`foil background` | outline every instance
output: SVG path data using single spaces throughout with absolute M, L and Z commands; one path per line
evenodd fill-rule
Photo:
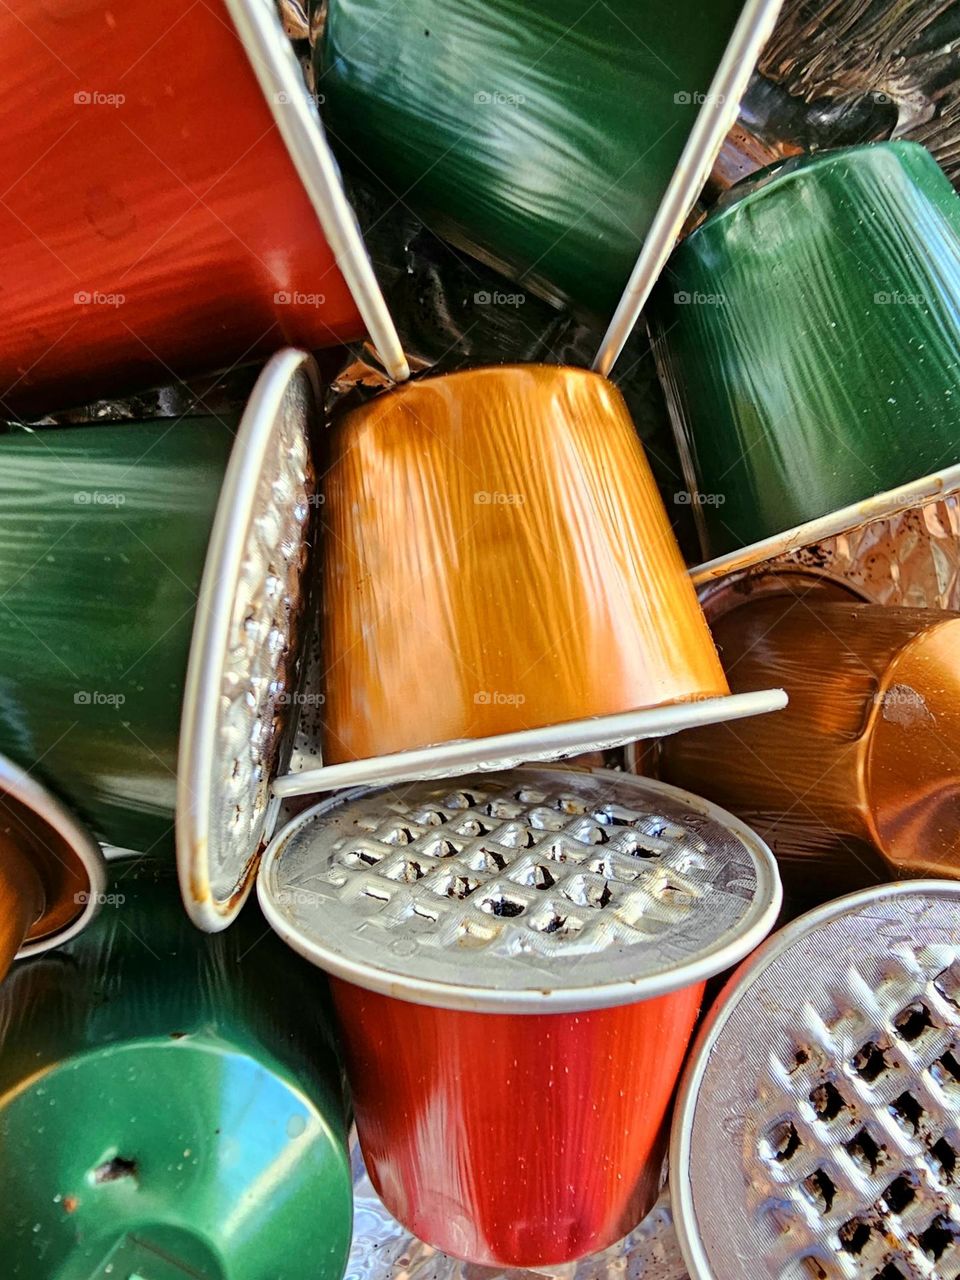
M 501 1280 L 512 1280 L 528 1274 L 544 1275 L 552 1280 L 688 1280 L 673 1227 L 668 1193 L 665 1189 L 651 1213 L 628 1237 L 604 1251 L 585 1260 L 556 1270 L 533 1273 L 485 1268 L 451 1258 L 415 1238 L 386 1211 L 371 1185 L 354 1133 L 351 1149 L 355 1215 L 353 1243 L 344 1280 Z

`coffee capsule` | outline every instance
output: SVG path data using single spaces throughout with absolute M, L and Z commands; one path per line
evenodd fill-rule
M 0 436 L 0 667 L 0 749 L 50 787 L 107 843 L 141 850 L 166 842 L 178 810 L 181 841 L 207 855 L 215 887 L 192 880 L 197 895 L 220 894 L 226 911 L 236 911 L 246 891 L 245 867 L 257 855 L 272 821 L 271 776 L 284 767 L 294 720 L 305 619 L 311 609 L 307 557 L 317 518 L 314 445 L 319 419 L 317 382 L 312 359 L 289 350 L 274 357 L 258 380 L 236 432 L 218 419 L 95 426 Z
M 654 280 L 709 173 L 779 8 L 772 0 L 718 0 L 709 7 L 650 0 L 641 8 L 621 0 L 586 9 L 575 0 L 413 1 L 398 7 L 387 0 L 333 0 L 324 7 L 314 73 L 332 143 L 346 166 L 377 175 L 435 230 L 531 291 L 608 319 L 642 251 L 641 275 Z M 506 288 L 490 305 L 523 305 L 523 295 Z
M 0 70 L 10 91 L 8 124 L 0 132 L 0 165 L 6 193 L 0 211 L 0 256 L 5 322 L 0 339 L 0 415 L 43 412 L 267 357 L 284 344 L 330 347 L 368 332 L 394 376 L 405 377 L 406 365 L 303 77 L 273 5 L 256 0 L 218 0 L 185 8 L 174 0 L 138 0 L 113 8 L 83 0 L 55 5 L 16 0 L 0 9 Z
M 687 489 L 700 529 L 706 563 L 693 572 L 698 579 L 716 576 L 816 542 L 960 488 L 960 448 L 956 440 L 954 399 L 960 358 L 960 201 L 930 154 L 916 144 L 890 141 L 789 159 L 729 189 L 703 224 L 678 247 L 654 296 L 652 322 L 658 359 L 684 461 Z
M 193 929 L 181 908 L 171 856 L 114 861 L 102 911 L 90 929 L 57 951 L 17 964 L 0 990 L 0 1229 L 4 1244 L 4 1274 L 12 1280 L 69 1280 L 115 1276 L 162 1280 L 263 1280 L 341 1280 L 351 1239 L 351 1183 L 341 1078 L 317 973 L 273 938 L 253 905 L 231 935 L 211 938 Z
M 822 898 L 888 876 L 960 876 L 960 614 L 839 602 L 786 593 L 739 606 L 713 623 L 734 689 L 749 689 L 776 680 L 788 691 L 787 709 L 727 731 L 722 726 L 700 729 L 663 744 L 661 772 L 669 781 L 692 788 L 734 811 L 765 837 L 780 860 L 787 880 L 814 889 Z
M 324 529 L 321 604 L 322 707 L 318 719 L 323 767 L 277 779 L 275 793 L 286 796 L 351 785 L 451 774 L 587 751 L 712 720 L 760 712 L 783 703 L 777 690 L 732 700 L 660 497 L 621 395 L 608 380 L 583 369 L 542 365 L 507 365 L 415 380 L 348 412 L 331 428 L 321 510 Z
M 960 885 L 932 880 L 876 887 L 820 907 L 773 936 L 734 975 L 708 1017 L 694 1048 L 678 1098 L 671 1143 L 671 1193 L 678 1234 L 693 1280 L 785 1280 L 807 1276 L 830 1280 L 864 1280 L 955 1276 L 960 1270 L 960 1207 L 956 1171 L 960 1150 L 960 943 L 957 930 Z
M 739 822 L 707 803 L 673 788 L 613 772 L 523 768 L 515 771 L 341 795 L 310 809 L 279 832 L 266 854 L 257 888 L 267 919 L 289 944 L 331 975 L 362 1149 L 374 1185 L 392 1214 L 422 1240 L 456 1257 L 487 1266 L 544 1267 L 561 1264 L 606 1247 L 633 1229 L 657 1199 L 660 1181 L 665 1121 L 707 979 L 745 955 L 771 928 L 781 899 L 776 867 L 768 848 Z
M 93 838 L 43 786 L 11 761 L 0 756 L 0 982 L 15 959 L 44 952 L 66 942 L 88 926 L 100 905 L 105 879 L 105 867 L 100 847 Z

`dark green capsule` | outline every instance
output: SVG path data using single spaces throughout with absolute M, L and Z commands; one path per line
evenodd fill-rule
M 328 131 L 342 164 L 361 176 L 382 178 L 394 201 L 413 209 L 430 227 L 517 281 L 525 289 L 568 302 L 581 311 L 609 319 L 624 287 L 741 11 L 741 0 L 715 0 L 709 7 L 680 0 L 608 0 L 591 6 L 572 0 L 330 0 L 315 69 Z
M 170 851 L 162 858 L 113 862 L 107 899 L 91 928 L 58 951 L 16 964 L 0 990 L 0 1226 L 4 1277 L 22 1280 L 341 1280 L 349 1249 L 352 1223 L 352 1192 L 341 1072 L 328 1029 L 326 991 L 322 977 L 280 942 L 251 903 L 233 929 L 210 937 L 193 929 L 181 908 Z
M 37 774 L 105 841 L 143 850 L 170 832 L 175 804 L 177 747 L 183 692 L 197 596 L 216 505 L 233 439 L 232 431 L 213 418 L 40 431 L 0 437 L 0 752 Z
M 682 449 L 688 456 L 691 488 L 699 490 L 705 557 L 720 556 L 960 463 L 960 200 L 930 154 L 916 143 L 894 142 L 849 148 L 784 162 L 732 188 L 705 222 L 678 247 L 654 294 L 650 315 L 661 368 Z

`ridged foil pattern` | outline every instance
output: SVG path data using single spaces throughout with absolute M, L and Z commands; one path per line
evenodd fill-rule
M 504 774 L 476 775 L 462 783 L 416 783 L 333 802 L 290 834 L 271 872 L 270 895 L 294 933 L 320 941 L 351 962 L 409 977 L 491 988 L 576 987 L 651 975 L 707 954 L 742 926 L 758 894 L 756 856 L 738 835 L 685 801 L 629 775 L 528 768 Z
M 960 611 L 960 497 L 955 495 L 900 512 L 792 554 L 781 563 L 814 569 L 842 580 L 878 604 Z M 763 569 L 775 568 L 779 561 Z
M 358 1146 L 354 1143 L 352 1154 L 354 1189 L 354 1223 L 353 1242 L 344 1280 L 477 1280 L 481 1274 L 485 1280 L 517 1280 L 523 1273 L 508 1269 L 479 1271 L 476 1266 L 451 1257 L 417 1239 L 390 1215 L 372 1187 Z M 668 1193 L 665 1189 L 656 1205 L 640 1225 L 622 1241 L 580 1262 L 534 1273 L 550 1280 L 688 1280 L 674 1230 Z
M 303 625 L 302 608 L 315 494 L 314 466 L 303 425 L 312 412 L 305 402 L 310 392 L 304 380 L 291 382 L 276 428 L 276 440 L 259 480 L 250 519 L 241 573 L 237 583 L 223 677 L 218 742 L 222 761 L 215 775 L 221 788 L 213 800 L 218 819 L 211 824 L 210 860 L 211 886 L 217 898 L 226 899 L 238 888 L 238 872 L 259 847 L 273 777 L 297 713 L 298 658 Z
M 741 990 L 713 1048 L 698 1095 L 691 1134 L 696 1230 L 706 1249 L 713 1274 L 731 1280 L 769 1276 L 781 1280 L 897 1280 L 953 1280 L 960 1275 L 960 1195 L 956 1177 L 960 1163 L 960 955 L 956 929 L 957 898 L 919 891 L 849 909 L 825 924 L 811 923 Z

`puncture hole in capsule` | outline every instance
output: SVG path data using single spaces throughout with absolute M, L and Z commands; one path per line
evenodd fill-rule
M 902 1127 L 910 1126 L 914 1132 L 918 1132 L 921 1119 L 924 1115 L 923 1106 L 906 1090 L 890 1103 L 889 1108 L 890 1112 Z
M 846 1105 L 844 1098 L 834 1084 L 829 1081 L 824 1081 L 811 1091 L 809 1098 L 818 1118 L 823 1121 L 829 1121 L 834 1119 Z
M 857 1165 L 862 1169 L 870 1173 L 875 1173 L 879 1163 L 882 1149 L 866 1129 L 862 1129 L 844 1146 L 848 1153 Z
M 779 1163 L 783 1163 L 791 1159 L 802 1144 L 799 1134 L 793 1123 L 788 1121 L 776 1128 L 770 1136 L 770 1145 L 773 1158 Z
M 802 1186 L 808 1197 L 819 1211 L 824 1214 L 829 1213 L 833 1205 L 836 1194 L 836 1185 L 826 1172 L 821 1169 L 817 1169 L 803 1181 Z
M 884 1052 L 879 1045 L 874 1042 L 869 1042 L 860 1048 L 854 1056 L 852 1063 L 854 1071 L 863 1079 L 872 1084 L 887 1068 L 887 1064 Z
M 936 1261 L 940 1258 L 949 1246 L 957 1242 L 960 1237 L 960 1228 L 944 1215 L 940 1214 L 935 1217 L 928 1227 L 917 1236 L 917 1241 L 921 1248 Z
M 914 1185 L 908 1174 L 901 1174 L 889 1185 L 883 1193 L 883 1199 L 892 1213 L 900 1214 L 916 1199 L 916 1193 Z
M 871 1233 L 871 1226 L 860 1218 L 853 1218 L 840 1227 L 838 1233 L 841 1246 L 845 1251 L 856 1255 L 861 1253 L 868 1243 Z
M 902 1010 L 894 1019 L 893 1024 L 899 1035 L 907 1042 L 913 1042 L 921 1037 L 923 1033 L 934 1026 L 928 1008 L 921 1002 L 917 1002 Z
M 944 1178 L 950 1180 L 955 1172 L 958 1156 L 945 1137 L 941 1137 L 930 1149 L 931 1154 L 940 1166 Z

